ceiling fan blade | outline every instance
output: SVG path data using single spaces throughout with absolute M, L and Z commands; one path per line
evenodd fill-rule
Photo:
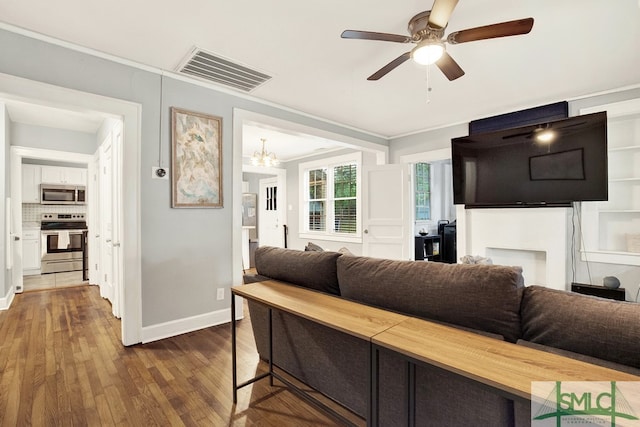
M 503 141 L 504 140 L 525 136 L 529 138 L 531 137 L 532 133 L 531 131 L 527 131 L 529 132 L 524 132 L 508 135 L 502 137 Z
M 463 76 L 465 73 L 453 58 L 446 52 L 444 52 L 441 58 L 435 63 L 436 65 L 450 81 L 452 81 Z
M 381 41 L 386 41 L 402 43 L 409 43 L 412 39 L 407 36 L 385 33 L 374 32 L 353 30 L 346 30 L 341 34 L 341 38 L 350 39 L 374 40 Z
M 534 22 L 534 18 L 526 18 L 517 20 L 468 29 L 451 33 L 447 38 L 447 42 L 451 44 L 456 44 L 480 40 L 503 37 L 525 34 L 530 32 Z
M 430 13 L 428 23 L 432 28 L 441 29 L 445 28 L 453 11 L 457 4 L 459 0 L 435 0 Z
M 367 78 L 367 80 L 372 81 L 378 80 L 397 67 L 406 61 L 410 58 L 410 52 L 406 52 L 389 63 Z

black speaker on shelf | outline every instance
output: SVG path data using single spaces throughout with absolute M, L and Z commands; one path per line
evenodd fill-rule
M 457 257 L 456 229 L 456 220 L 451 223 L 447 224 L 443 226 L 443 232 L 442 236 L 443 248 L 441 249 L 442 253 L 442 262 L 451 263 L 456 263 Z

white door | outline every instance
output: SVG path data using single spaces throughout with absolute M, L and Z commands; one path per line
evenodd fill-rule
M 284 212 L 282 189 L 279 188 L 278 177 L 262 179 L 259 181 L 258 206 L 258 234 L 259 246 L 267 246 L 284 247 L 284 230 L 282 217 L 281 213 Z
M 14 288 L 14 292 L 19 293 L 23 292 L 23 276 L 22 241 L 20 241 L 22 234 L 21 222 L 21 207 L 14 202 L 12 206 L 12 199 L 8 197 L 5 202 L 5 225 L 7 232 L 7 242 L 5 246 L 7 252 L 6 261 L 6 268 L 11 270 L 11 284 Z M 20 209 L 18 211 L 19 215 L 16 213 L 16 209 Z
M 113 127 L 112 163 L 111 208 L 112 236 L 112 274 L 111 281 L 113 288 L 112 310 L 115 317 L 120 318 L 121 316 L 120 310 L 122 298 L 124 294 L 123 287 L 124 282 L 122 265 L 124 261 L 122 252 L 121 211 L 122 183 L 122 162 L 123 126 L 121 121 Z
M 410 195 L 409 166 L 402 164 L 394 164 L 363 168 L 363 196 L 362 200 L 363 212 L 363 255 L 373 257 L 391 259 L 412 260 L 413 235 L 410 222 Z
M 99 267 L 100 272 L 99 283 L 101 296 L 109 300 L 113 304 L 114 293 L 113 284 L 113 246 L 112 195 L 112 134 L 110 133 L 101 146 L 100 159 L 100 176 L 99 180 L 100 192 L 99 196 L 100 204 L 100 251 L 101 253 Z
M 87 218 L 89 230 L 88 242 L 89 284 L 100 284 L 100 273 L 99 266 L 101 262 L 101 247 L 100 234 L 101 230 L 100 226 L 101 222 L 100 197 L 100 174 L 101 170 L 100 165 L 100 151 L 98 151 L 89 167 L 89 173 L 87 185 L 88 203 L 88 214 Z

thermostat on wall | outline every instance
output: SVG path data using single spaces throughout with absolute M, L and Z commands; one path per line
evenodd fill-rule
M 167 180 L 169 176 L 169 172 L 168 168 L 158 167 L 153 166 L 155 167 L 152 167 L 152 178 L 155 179 L 162 179 Z

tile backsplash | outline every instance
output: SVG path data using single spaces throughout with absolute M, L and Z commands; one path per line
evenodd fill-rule
M 26 203 L 22 205 L 22 222 L 40 222 L 42 213 L 86 213 L 86 205 L 52 205 L 30 204 Z

